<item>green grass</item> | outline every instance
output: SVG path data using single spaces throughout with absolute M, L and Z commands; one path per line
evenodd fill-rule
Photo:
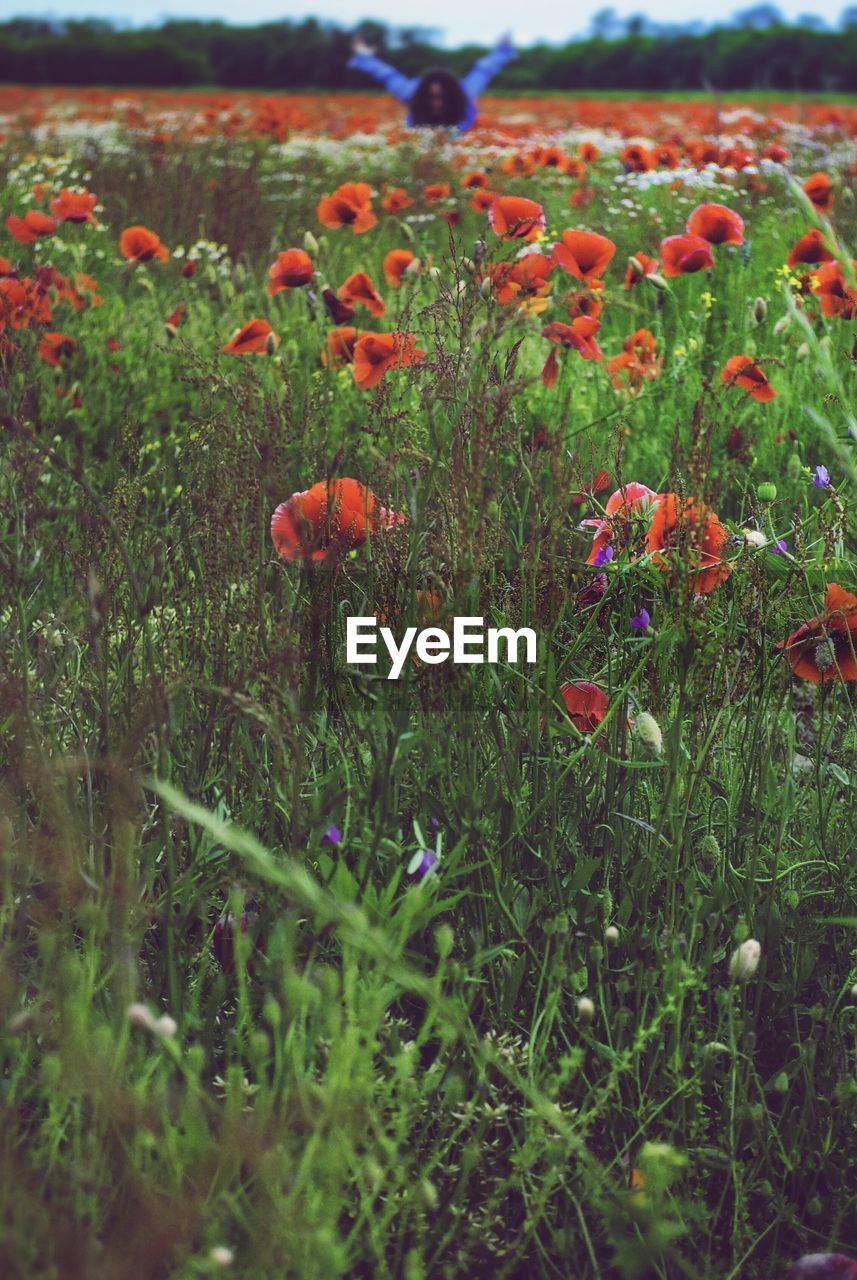
M 748 246 L 715 249 L 715 271 L 623 292 L 625 258 L 682 229 L 701 192 L 618 192 L 610 156 L 595 166 L 597 200 L 581 215 L 569 209 L 566 178 L 503 179 L 507 190 L 543 200 L 552 234 L 582 224 L 617 241 L 598 341 L 608 357 L 640 326 L 655 333 L 664 371 L 634 398 L 616 392 L 603 368 L 563 351 L 558 385 L 542 386 L 545 319 L 566 319 L 562 279 L 546 316 L 529 317 L 486 300 L 464 262 L 481 234 L 496 257 L 512 256 L 464 201 L 460 227 L 383 217 L 365 237 L 318 227 L 315 204 L 345 179 L 407 186 L 456 177 L 439 148 L 316 147 L 300 159 L 259 146 L 210 142 L 163 155 L 132 139 L 125 153 L 91 146 L 72 176 L 99 194 L 105 231 L 67 225 L 35 250 L 0 241 L 26 274 L 35 260 L 96 276 L 103 305 L 53 316 L 80 346 L 57 374 L 36 357 L 37 333 L 19 330 L 3 362 L 0 725 L 0 1269 L 9 1277 L 195 1277 L 218 1273 L 228 1246 L 235 1276 L 250 1277 L 778 1277 L 801 1252 L 855 1248 L 857 731 L 852 685 L 796 683 L 775 644 L 820 610 L 828 581 L 854 591 L 853 324 L 796 308 L 780 268 L 811 215 L 785 179 L 712 195 L 745 216 Z M 736 535 L 730 580 L 703 600 L 650 564 L 613 561 L 602 606 L 585 613 L 576 595 L 593 577 L 575 495 L 602 466 L 619 479 L 703 497 Z M 440 592 L 445 610 L 538 631 L 536 667 L 405 666 L 402 681 L 344 663 L 345 616 L 381 609 L 410 622 L 415 588 Z M 363 268 L 382 289 L 389 313 L 360 327 L 414 330 L 429 359 L 366 392 L 318 359 L 329 322 L 301 291 L 269 298 L 266 268 L 311 230 L 321 286 Z M 330 475 L 358 477 L 409 520 L 333 565 L 284 564 L 272 554 L 269 519 L 278 502 Z M 117 259 L 118 234 L 143 222 L 174 248 L 203 234 L 231 248 L 225 269 L 203 262 L 189 281 L 176 261 L 131 268 Z M 601 738 L 584 738 L 561 712 L 560 686 L 570 679 L 599 681 L 611 698 Z M 267 317 L 282 340 L 275 357 L 229 358 L 219 349 L 250 316 Z M 779 397 L 759 405 L 719 379 L 733 354 L 759 358 Z M 395 292 L 383 286 L 382 256 L 404 246 L 437 266 Z M 0 213 L 19 212 L 34 172 L 16 167 L 31 143 L 11 139 Z M 761 943 L 761 965 L 746 983 L 729 978 L 729 957 L 749 937 Z M 837 173 L 836 226 L 853 229 L 854 180 Z M 427 845 L 439 853 L 438 873 L 420 882 L 406 866 Z M 214 928 L 227 911 L 248 921 L 219 956 Z M 746 527 L 788 541 L 788 557 L 744 544 Z M 637 727 L 647 710 L 663 730 L 663 753 L 647 751 Z M 181 300 L 188 311 L 174 339 L 163 323 Z M 153 1011 L 149 1030 L 126 1016 L 135 1001 Z M 629 621 L 645 603 L 653 626 L 638 636 Z M 794 171 L 824 167 L 816 142 Z M 830 468 L 831 490 L 812 486 L 816 465 Z M 343 831 L 339 847 L 321 843 L 331 823 Z

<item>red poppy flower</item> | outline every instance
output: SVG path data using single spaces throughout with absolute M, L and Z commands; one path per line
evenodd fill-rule
M 654 514 L 647 538 L 647 548 L 657 566 L 665 571 L 671 570 L 678 562 L 687 568 L 695 594 L 708 594 L 728 578 L 734 567 L 722 559 L 730 539 L 728 530 L 704 504 L 697 505 L 692 498 L 685 499 L 683 504 L 675 493 L 665 493 L 657 496 Z
M 600 554 L 611 546 L 615 553 L 629 550 L 633 559 L 641 553 L 648 530 L 648 521 L 657 499 L 655 492 L 639 482 L 630 482 L 612 494 L 605 505 L 605 518 L 587 518 L 581 525 L 595 529 L 593 541 L 587 560 L 588 564 L 601 563 Z
M 681 161 L 681 156 L 678 148 L 675 145 L 668 143 L 657 145 L 652 151 L 651 155 L 655 167 L 659 169 L 673 170 L 677 168 Z
M 790 153 L 786 147 L 776 143 L 771 143 L 762 150 L 762 157 L 770 160 L 776 163 L 781 164 L 789 159 Z
M 470 202 L 470 207 L 478 213 L 489 213 L 491 208 L 497 197 L 496 193 L 487 189 L 478 188 L 474 192 L 473 197 Z
M 173 329 L 178 329 L 183 319 L 186 312 L 186 304 L 181 301 L 165 322 L 167 326 Z
M 8 259 L 0 255 L 0 278 L 12 276 L 14 273 L 14 269 L 9 259 Z
M 628 144 L 619 156 L 625 172 L 647 172 L 653 169 L 655 165 L 654 157 L 648 149 L 640 144 Z
M 604 470 L 599 470 L 591 483 L 585 486 L 582 491 L 573 495 L 571 500 L 573 504 L 579 505 L 593 496 L 609 488 L 610 482 L 610 474 Z
M 32 243 L 38 239 L 52 235 L 57 230 L 57 223 L 54 218 L 37 210 L 30 210 L 22 218 L 12 215 L 6 219 L 6 227 L 15 240 L 24 245 Z
M 845 681 L 857 681 L 857 598 L 833 582 L 827 587 L 824 616 L 811 619 L 776 647 L 783 650 L 796 676 L 814 683 L 826 683 L 840 678 Z
M 197 263 L 193 260 L 187 260 L 182 268 L 182 274 L 183 278 L 188 279 L 192 278 L 195 274 L 197 269 Z
M 339 299 L 352 307 L 360 305 L 365 306 L 373 315 L 382 316 L 385 311 L 385 305 L 368 275 L 364 272 L 356 272 L 347 278 L 338 291 Z
M 133 226 L 124 230 L 121 235 L 119 245 L 122 256 L 135 263 L 147 262 L 156 259 L 163 262 L 168 260 L 168 249 L 162 243 L 157 235 L 144 226 Z
M 833 207 L 834 199 L 831 181 L 827 174 L 823 172 L 816 172 L 809 177 L 803 185 L 803 191 L 815 207 L 822 212 L 827 212 Z
M 525 255 L 513 263 L 500 263 L 489 271 L 493 281 L 494 295 L 501 306 L 514 302 L 525 302 L 529 299 L 544 297 L 551 292 L 552 285 L 549 278 L 554 268 L 552 260 L 542 253 L 534 252 Z
M 355 381 L 363 391 L 378 385 L 386 372 L 393 368 L 406 367 L 424 360 L 425 351 L 418 349 L 414 335 L 399 333 L 384 333 L 380 334 L 366 334 L 359 338 L 354 347 L 353 370 Z
M 841 317 L 847 320 L 857 318 L 857 290 L 847 282 L 842 266 L 839 262 L 831 262 L 818 267 L 812 274 L 812 292 L 818 297 L 823 313 L 829 317 Z M 852 264 L 857 271 L 857 259 Z
M 39 355 L 51 366 L 58 367 L 62 358 L 66 358 L 72 355 L 76 349 L 77 343 L 71 338 L 59 332 L 49 332 L 44 334 L 38 345 Z
M 308 560 L 321 561 L 331 559 L 365 543 L 368 534 L 403 523 L 405 517 L 382 508 L 374 493 L 351 477 L 319 482 L 306 491 L 297 493 L 276 508 L 271 521 L 271 535 L 277 555 L 286 560 Z
M 270 283 L 268 287 L 269 294 L 273 296 L 280 292 L 306 286 L 312 279 L 314 268 L 313 263 L 308 253 L 303 250 L 293 248 L 280 253 L 269 271 Z
M 382 198 L 381 203 L 382 207 L 387 214 L 396 214 L 413 205 L 414 201 L 407 193 L 404 188 L 399 187 L 394 189 Z
M 523 239 L 529 241 L 536 239 L 545 228 L 545 216 L 541 204 L 527 198 L 511 196 L 500 196 L 495 198 L 489 209 L 489 221 L 493 231 L 504 239 Z
M 710 203 L 698 206 L 689 217 L 686 228 L 689 234 L 700 238 L 712 244 L 732 244 L 739 245 L 744 243 L 744 221 L 739 215 L 724 205 Z
M 795 243 L 787 259 L 787 266 L 792 267 L 803 264 L 814 265 L 834 261 L 836 256 L 828 238 L 819 228 L 812 228 Z
M 258 354 L 269 354 L 279 345 L 280 339 L 274 333 L 269 323 L 262 319 L 254 318 L 249 321 L 233 335 L 232 339 L 221 349 L 225 353 L 235 355 Z
M 608 361 L 608 369 L 618 390 L 627 387 L 634 391 L 640 390 L 644 381 L 657 378 L 662 371 L 663 359 L 656 356 L 656 339 L 649 329 L 641 328 L 627 338 L 623 345 L 623 352 L 618 356 Z
M 576 279 L 590 283 L 600 279 L 616 252 L 616 246 L 613 241 L 599 234 L 571 229 L 563 232 L 561 240 L 553 246 L 553 258 L 555 263 Z
M 712 269 L 714 264 L 710 244 L 702 238 L 689 234 L 670 236 L 661 242 L 661 254 L 664 276 L 671 277 Z
M 377 218 L 371 209 L 372 190 L 368 183 L 344 183 L 331 195 L 322 199 L 317 206 L 317 217 L 322 225 L 334 229 L 349 225 L 355 234 L 363 234 L 376 224 Z
M 569 295 L 567 300 L 568 314 L 573 319 L 582 316 L 596 318 L 600 316 L 603 310 L 604 303 L 602 299 L 594 289 L 578 291 Z M 597 281 L 594 281 L 593 286 L 601 284 Z
M 573 681 L 562 686 L 560 693 L 564 701 L 571 721 L 582 734 L 589 735 L 595 733 L 606 716 L 609 704 L 609 698 L 605 690 L 593 683 L 586 681 Z
M 341 326 L 329 330 L 326 339 L 326 347 L 322 354 L 322 363 L 326 366 L 332 368 L 340 368 L 353 362 L 355 345 L 359 339 L 365 335 L 365 331 L 349 326 Z
M 57 220 L 78 223 L 88 222 L 95 225 L 94 208 L 98 198 L 90 192 L 77 193 L 63 187 L 59 197 L 54 198 L 51 203 L 51 208 Z
M 578 148 L 578 156 L 585 164 L 593 164 L 597 161 L 601 154 L 599 149 L 594 143 L 587 141 L 582 141 Z
M 640 252 L 629 259 L 624 280 L 624 290 L 629 290 L 637 285 L 644 277 L 654 274 L 658 269 L 658 260 Z
M 556 345 L 566 348 L 573 347 L 585 360 L 594 361 L 602 359 L 601 351 L 594 338 L 601 326 L 600 321 L 592 316 L 579 316 L 570 325 L 557 321 L 551 322 L 542 329 L 542 336 Z
M 330 287 L 326 287 L 322 293 L 322 298 L 333 322 L 338 325 L 346 324 L 355 317 L 355 308 L 348 303 L 339 299 Z
M 737 386 L 747 391 L 751 398 L 764 403 L 776 398 L 776 394 L 763 370 L 748 356 L 739 355 L 729 359 L 722 372 L 721 380 L 724 384 Z
M 472 171 L 463 175 L 461 179 L 461 186 L 469 190 L 486 189 L 490 186 L 488 175 L 480 171 Z
M 451 190 L 449 183 L 434 183 L 426 186 L 423 192 L 423 196 L 427 203 L 438 203 L 448 198 Z
M 383 270 L 388 284 L 395 289 L 400 288 L 406 271 L 419 272 L 420 268 L 419 261 L 413 253 L 406 249 L 393 249 L 386 254 L 383 260 Z

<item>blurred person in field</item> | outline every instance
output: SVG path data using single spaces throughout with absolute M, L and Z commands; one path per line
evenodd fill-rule
M 408 77 L 376 56 L 375 49 L 357 36 L 352 43 L 354 53 L 347 66 L 371 76 L 409 108 L 407 124 L 413 127 L 457 128 L 461 133 L 471 129 L 477 118 L 477 98 L 487 85 L 516 55 L 510 36 L 505 34 L 491 52 L 479 59 L 463 80 L 446 68 L 433 68 L 416 78 Z

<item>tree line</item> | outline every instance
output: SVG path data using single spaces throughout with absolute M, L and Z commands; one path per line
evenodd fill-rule
M 19 84 L 179 87 L 200 86 L 287 91 L 363 89 L 371 82 L 346 66 L 351 53 L 351 32 L 313 18 L 240 27 L 219 22 L 170 20 L 153 28 L 123 29 L 96 20 L 56 24 L 31 18 L 0 22 L 0 81 Z M 779 23 L 769 27 L 719 27 L 704 33 L 647 34 L 639 30 L 611 40 L 599 34 L 561 44 L 538 44 L 529 48 L 491 86 L 498 91 L 693 90 L 750 90 L 854 92 L 857 88 L 857 24 L 832 32 Z M 444 50 L 431 43 L 430 32 L 394 33 L 379 24 L 364 23 L 361 32 L 404 72 L 415 75 L 431 66 L 444 65 L 462 74 L 485 49 L 475 46 Z

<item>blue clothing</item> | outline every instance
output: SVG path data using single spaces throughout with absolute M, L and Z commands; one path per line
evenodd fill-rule
M 461 133 L 473 128 L 477 115 L 477 98 L 494 76 L 517 56 L 511 43 L 503 42 L 479 60 L 461 82 L 468 104 L 464 116 L 457 126 Z M 354 53 L 347 66 L 369 75 L 379 82 L 396 98 L 406 104 L 410 102 L 422 77 L 413 78 L 406 76 L 373 54 Z M 408 126 L 415 124 L 410 113 L 407 119 Z

